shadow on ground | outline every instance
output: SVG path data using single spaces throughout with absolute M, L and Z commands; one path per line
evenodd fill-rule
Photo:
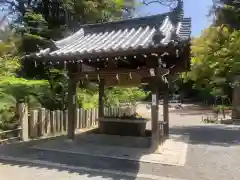
M 139 162 L 136 161 L 116 159 L 105 157 L 97 157 L 86 155 L 63 152 L 50 151 L 46 151 L 37 149 L 33 149 L 32 147 L 43 143 L 50 143 L 55 141 L 62 142 L 66 142 L 64 145 L 68 146 L 67 145 L 66 136 L 60 136 L 58 137 L 36 140 L 28 142 L 11 144 L 0 145 L 0 162 L 3 164 L 12 166 L 29 167 L 39 168 L 41 169 L 45 168 L 49 170 L 66 171 L 70 173 L 79 173 L 79 175 L 84 175 L 89 177 L 93 177 L 101 179 L 110 179 L 119 180 L 117 179 L 135 180 L 139 172 Z M 145 152 L 138 152 L 139 159 Z M 4 159 L 4 157 L 13 157 L 10 159 Z M 50 162 L 51 165 L 47 164 L 41 162 L 46 162 Z M 74 146 L 73 144 L 69 143 L 69 146 Z M 82 167 L 82 169 L 76 168 L 73 167 Z M 53 164 L 61 164 L 61 166 L 55 165 Z M 19 161 L 20 158 L 25 159 Z M 85 167 L 89 170 L 84 170 Z M 109 169 L 112 172 L 108 172 Z
M 98 171 L 92 170 L 88 170 L 87 168 L 79 169 L 74 167 L 76 166 L 65 165 L 67 164 L 63 165 L 59 166 L 60 165 L 55 165 L 55 163 L 45 164 L 44 161 L 32 162 L 31 161 L 31 160 L 28 161 L 24 159 L 23 161 L 9 160 L 10 159 L 5 160 L 1 159 L 0 165 L 4 165 L 16 167 L 20 167 L 29 168 L 28 174 L 29 173 L 31 173 L 31 168 L 33 168 L 39 170 L 48 170 L 53 171 L 53 174 L 51 174 L 51 178 L 53 176 L 55 172 L 62 172 L 66 173 L 66 172 L 71 176 L 72 173 L 76 174 L 76 173 L 80 175 L 79 178 L 80 180 L 82 176 L 86 177 L 90 179 L 92 178 L 102 180 L 108 179 L 121 180 L 125 180 L 123 179 L 130 180 L 135 180 L 134 173 L 131 173 L 131 175 L 123 175 L 127 173 L 117 171 L 114 173 L 110 172 L 110 173 L 106 170 L 96 170 Z M 35 174 L 36 177 L 39 174 Z M 30 176 L 33 177 L 33 175 Z M 136 174 L 137 176 L 137 171 Z M 16 176 L 17 178 L 17 173 Z M 71 179 L 70 177 L 68 178 Z M 52 178 L 55 179 L 57 178 Z M 76 179 L 75 177 L 74 180 Z
M 180 135 L 186 134 L 190 134 L 190 139 L 189 143 L 192 144 L 212 145 L 219 146 L 230 147 L 228 146 L 240 145 L 240 126 L 232 125 L 197 125 L 195 126 L 175 126 L 171 127 L 171 133 L 174 134 L 182 134 Z

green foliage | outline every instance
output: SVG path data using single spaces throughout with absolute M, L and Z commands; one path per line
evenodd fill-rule
M 105 102 L 106 106 L 119 106 L 120 103 L 125 103 L 125 102 L 134 104 L 135 103 L 144 99 L 147 97 L 148 93 L 139 88 L 129 88 L 116 87 L 112 88 L 106 89 L 105 94 Z
M 38 0 L 34 0 L 27 1 L 17 0 L 15 1 L 0 1 L 0 5 L 4 6 L 6 10 L 9 14 L 14 14 L 15 20 L 13 24 L 19 34 L 20 33 L 22 36 L 21 51 L 25 53 L 35 52 L 39 50 L 40 48 L 44 48 L 48 46 L 48 40 L 52 39 L 56 40 L 63 37 L 76 30 L 76 26 L 80 24 L 91 23 L 96 23 L 110 21 L 122 18 L 123 12 L 125 9 L 125 0 L 115 0 L 111 1 L 107 0 L 98 1 L 88 0 L 64 0 L 56 1 L 44 0 L 46 1 Z M 133 5 L 126 8 L 130 9 L 134 8 L 134 3 L 130 3 Z
M 192 54 L 193 56 L 191 62 L 191 71 L 183 74 L 182 76 L 185 81 L 192 80 L 194 83 L 195 88 L 199 88 L 209 92 L 215 96 L 230 96 L 231 92 L 231 88 L 233 80 L 234 75 L 240 72 L 240 51 L 238 47 L 240 46 L 240 31 L 230 31 L 227 27 L 221 26 L 223 27 L 211 27 L 205 30 L 202 35 L 198 38 L 194 39 L 192 43 Z
M 85 109 L 93 108 L 98 106 L 98 92 L 95 92 L 88 89 L 83 88 L 79 88 L 77 92 L 77 97 L 78 103 L 80 106 L 81 107 Z
M 215 22 L 215 25 L 220 26 L 224 24 L 225 25 L 226 25 L 232 29 L 240 29 L 239 20 L 240 22 L 240 5 L 238 1 L 239 0 L 216 0 L 214 4 L 215 7 L 214 10 L 216 14 L 217 18 Z
M 52 40 L 58 40 L 74 32 L 79 24 L 92 23 L 96 23 L 121 19 L 125 8 L 125 1 L 121 0 L 115 0 L 111 1 L 105 0 L 99 1 L 85 0 L 79 1 L 72 0 L 50 1 L 34 0 L 27 1 L 18 0 L 14 1 L 0 1 L 0 5 L 7 8 L 7 13 L 14 15 L 12 26 L 17 31 L 8 31 L 7 33 L 1 32 L 1 36 L 5 40 L 0 43 L 0 128 L 6 129 L 5 125 L 16 121 L 14 108 L 17 102 L 22 101 L 27 102 L 30 108 L 37 108 L 42 106 L 48 109 L 62 109 L 66 108 L 67 102 L 67 79 L 64 72 L 48 67 L 37 67 L 33 64 L 21 64 L 19 60 L 21 55 L 39 51 L 52 45 Z M 146 93 L 137 88 L 132 88 L 126 89 L 120 88 L 106 89 L 106 101 L 108 106 L 117 105 L 121 102 L 134 102 L 140 100 L 146 96 Z M 77 95 L 79 106 L 86 108 L 96 107 L 98 104 L 98 90 L 95 83 L 83 83 L 77 90 Z M 19 74 L 23 77 L 38 79 L 45 79 L 43 80 L 27 80 L 23 78 L 16 78 Z M 132 9 L 134 5 L 134 0 L 133 3 L 126 8 Z M 21 74 L 16 72 L 20 70 Z

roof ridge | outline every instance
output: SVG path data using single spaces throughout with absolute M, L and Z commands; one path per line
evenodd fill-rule
M 140 17 L 136 17 L 128 19 L 123 19 L 115 21 L 104 22 L 100 23 L 84 24 L 80 25 L 79 28 L 79 29 L 87 27 L 96 27 L 106 25 L 110 25 L 124 23 L 133 22 L 141 20 L 145 20 L 159 17 L 165 17 L 171 15 L 172 12 L 167 12 L 165 13 L 152 15 L 148 16 Z

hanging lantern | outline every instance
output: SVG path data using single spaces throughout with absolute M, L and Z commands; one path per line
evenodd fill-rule
M 150 69 L 150 74 L 151 76 L 155 76 L 155 72 L 153 68 Z
M 179 49 L 176 49 L 176 57 L 179 58 Z
M 116 77 L 116 78 L 119 82 L 119 77 L 117 72 Z
M 130 80 L 132 80 L 132 75 L 130 71 L 129 76 Z
M 100 77 L 98 73 L 98 82 L 100 82 Z

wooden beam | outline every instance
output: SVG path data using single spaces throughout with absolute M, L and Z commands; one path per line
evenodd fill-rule
M 69 76 L 68 85 L 68 131 L 67 129 L 68 133 L 67 134 L 69 139 L 74 140 L 75 136 L 75 120 L 76 112 L 75 114 L 76 106 L 76 91 L 77 83 L 74 79 L 73 76 Z
M 105 79 L 114 76 L 115 78 L 116 74 L 120 74 L 119 75 L 125 74 L 127 75 L 130 73 L 137 73 L 143 77 L 150 77 L 152 76 L 150 72 L 153 70 L 154 72 L 154 76 L 161 76 L 164 74 L 168 73 L 168 70 L 160 67 L 152 69 L 148 68 L 132 69 L 123 69 L 105 70 L 106 69 L 102 70 L 100 69 L 99 71 L 89 72 L 79 72 L 75 74 L 76 80 L 83 79 L 96 80 L 100 77 L 101 79 Z
M 169 136 L 169 89 L 168 87 L 164 90 L 163 101 L 163 119 L 165 123 L 164 124 L 163 131 L 164 129 L 164 135 Z M 166 86 L 168 86 L 167 84 Z

